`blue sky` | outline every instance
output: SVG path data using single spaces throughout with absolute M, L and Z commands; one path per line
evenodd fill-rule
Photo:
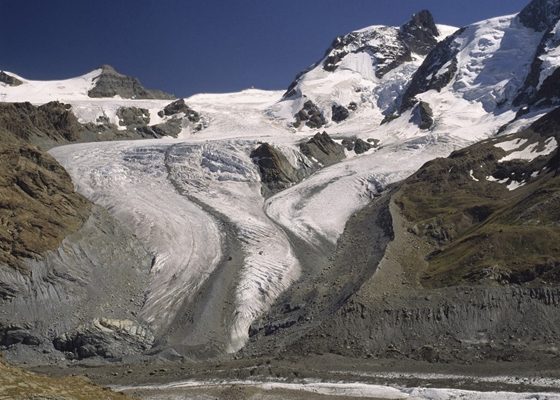
M 0 69 L 12 71 L 31 79 L 56 79 L 80 75 L 102 64 L 111 64 L 123 73 L 137 77 L 149 88 L 158 88 L 184 97 L 193 93 L 234 91 L 253 86 L 266 89 L 284 89 L 298 72 L 321 57 L 335 36 L 373 24 L 401 25 L 417 10 L 430 9 L 438 23 L 461 26 L 486 18 L 518 12 L 530 0 L 341 0 L 94 0 L 0 0 Z

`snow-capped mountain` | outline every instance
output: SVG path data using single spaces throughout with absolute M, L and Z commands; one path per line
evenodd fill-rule
M 281 102 L 270 109 L 271 114 L 285 119 L 296 127 L 305 126 L 314 129 L 324 125 L 342 122 L 355 113 L 365 114 L 373 121 L 381 122 L 383 115 L 390 111 L 405 88 L 408 82 L 425 57 L 437 43 L 455 31 L 455 27 L 436 25 L 430 12 L 424 10 L 412 16 L 411 20 L 400 27 L 382 26 L 367 27 L 336 38 L 326 52 L 324 57 L 307 71 L 300 73 L 286 91 Z
M 382 124 L 376 130 L 377 138 L 423 136 L 422 130 L 436 137 L 452 135 L 468 142 L 497 132 L 510 122 L 514 128 L 523 122 L 519 118 L 532 119 L 558 102 L 556 94 L 558 82 L 558 4 L 554 1 L 533 1 L 518 14 L 485 20 L 459 29 L 435 24 L 430 14 L 424 11 L 417 14 L 410 21 L 399 28 L 379 26 L 365 28 L 337 38 L 327 51 L 325 57 L 307 71 L 302 72 L 290 86 L 281 101 L 269 109 L 270 114 L 299 130 L 322 127 L 331 133 L 360 135 L 358 127 L 366 125 L 366 119 L 373 125 Z
M 138 81 L 120 74 L 106 66 L 78 78 L 46 82 L 32 81 L 9 72 L 0 73 L 0 101 L 33 103 L 0 106 L 0 126 L 21 141 L 52 147 L 49 153 L 67 170 L 78 192 L 93 204 L 86 223 L 31 260 L 21 261 L 34 274 L 25 274 L 0 264 L 2 304 L 10 313 L 0 315 L 0 328 L 12 322 L 77 358 L 158 351 L 200 357 L 239 351 L 253 339 L 253 349 L 267 349 L 267 336 L 282 335 L 287 346 L 334 314 L 374 272 L 394 234 L 389 203 L 375 202 L 390 185 L 407 178 L 427 162 L 489 136 L 514 132 L 528 126 L 558 102 L 555 93 L 559 63 L 556 38 L 560 0 L 534 0 L 518 15 L 489 19 L 459 29 L 435 24 L 430 13 L 422 10 L 401 27 L 371 26 L 337 38 L 317 64 L 300 74 L 286 92 L 251 90 L 226 94 L 199 94 L 183 100 L 142 88 Z M 348 237 L 363 209 L 378 212 L 356 237 Z M 532 143 L 534 149 L 546 146 L 547 156 L 556 151 L 557 141 Z M 74 130 L 45 144 L 36 138 L 52 138 L 59 128 Z M 104 275 L 111 277 L 101 285 L 95 280 Z M 68 316 L 69 304 L 81 311 Z M 148 138 L 152 139 L 113 142 L 107 140 Z M 132 343 L 125 352 L 119 343 Z M 37 134 L 22 135 L 28 128 Z M 93 292 L 97 300 L 87 303 Z M 111 297 L 111 308 L 103 299 Z
M 145 138 L 176 136 L 182 133 L 190 133 L 204 128 L 206 121 L 199 113 L 192 109 L 182 100 L 178 100 L 173 96 L 158 90 L 145 89 L 137 79 L 121 74 L 109 65 L 104 65 L 82 76 L 61 80 L 45 81 L 29 80 L 11 72 L 1 71 L 0 76 L 0 101 L 13 103 L 26 102 L 36 105 L 43 105 L 51 102 L 68 104 L 73 113 L 84 126 L 83 132 L 74 140 L 81 141 Z

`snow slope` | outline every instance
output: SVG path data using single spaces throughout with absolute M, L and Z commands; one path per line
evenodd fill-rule
M 392 27 L 375 25 L 352 32 L 346 36 L 354 35 L 359 38 L 340 49 L 333 50 L 307 72 L 297 79 L 297 83 L 293 89 L 296 94 L 276 104 L 269 109 L 270 115 L 290 123 L 306 101 L 310 100 L 319 107 L 328 122 L 332 119 L 332 105 L 348 105 L 355 102 L 360 108 L 357 114 L 378 124 L 383 120 L 385 111 L 394 106 L 395 102 L 404 91 L 407 84 L 424 59 L 423 55 L 413 53 L 411 58 L 380 76 L 380 70 L 388 67 L 396 53 L 405 51 L 399 37 L 399 27 Z M 334 54 L 341 53 L 343 57 L 334 72 L 324 68 L 324 63 Z M 440 33 L 436 40 L 442 40 L 458 28 L 445 25 L 436 25 Z M 381 49 L 374 52 L 363 48 Z
M 73 112 L 81 123 L 97 123 L 101 118 L 105 118 L 111 123 L 119 126 L 119 118 L 116 113 L 120 107 L 134 107 L 148 109 L 150 116 L 150 126 L 162 122 L 162 118 L 157 113 L 173 100 L 145 99 L 127 99 L 116 96 L 112 98 L 90 98 L 87 93 L 95 86 L 96 80 L 102 73 L 103 69 L 97 69 L 78 77 L 62 80 L 40 81 L 27 79 L 11 72 L 4 72 L 22 81 L 21 85 L 11 86 L 0 83 L 0 102 L 29 102 L 35 105 L 41 105 L 53 101 L 59 101 L 71 105 Z

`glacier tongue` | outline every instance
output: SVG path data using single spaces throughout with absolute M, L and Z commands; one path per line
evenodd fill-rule
M 76 145 L 55 148 L 51 152 L 67 169 L 80 192 L 94 202 L 106 207 L 117 219 L 127 226 L 144 242 L 155 257 L 151 273 L 150 285 L 147 290 L 142 316 L 159 334 L 166 330 L 184 302 L 190 300 L 221 259 L 221 234 L 217 222 L 198 206 L 179 194 L 168 180 L 164 162 L 166 146 L 160 142 L 138 142 L 101 143 Z
M 248 338 L 249 325 L 267 310 L 275 299 L 299 277 L 300 271 L 299 263 L 292 250 L 286 234 L 264 214 L 259 174 L 257 169 L 248 155 L 255 146 L 253 141 L 232 141 L 228 143 L 214 142 L 199 144 L 180 143 L 170 149 L 167 162 L 170 178 L 183 194 L 187 194 L 224 216 L 236 227 L 237 235 L 244 253 L 244 260 L 239 275 L 235 291 L 234 312 L 230 325 L 228 352 L 235 352 L 243 346 Z
M 233 288 L 233 315 L 225 315 L 227 330 L 224 347 L 229 353 L 239 350 L 247 341 L 250 324 L 265 312 L 281 293 L 299 277 L 300 267 L 286 235 L 263 211 L 264 200 L 260 192 L 259 172 L 248 155 L 256 145 L 254 141 L 220 141 L 203 143 L 191 142 L 142 141 L 75 145 L 56 148 L 51 153 L 67 168 L 80 192 L 96 203 L 104 206 L 124 224 L 130 227 L 155 256 L 142 317 L 162 336 L 185 307 L 194 301 L 198 291 L 217 267 L 224 256 L 222 251 L 224 239 L 217 216 L 234 225 L 243 253 L 243 259 Z

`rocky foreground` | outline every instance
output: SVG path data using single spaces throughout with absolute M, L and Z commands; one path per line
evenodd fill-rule
M 0 360 L 0 399 L 20 400 L 45 399 L 100 400 L 127 399 L 128 397 L 121 393 L 116 393 L 94 384 L 89 380 L 82 377 L 70 377 L 54 378 L 39 374 L 28 372 L 16 367 L 11 366 Z

